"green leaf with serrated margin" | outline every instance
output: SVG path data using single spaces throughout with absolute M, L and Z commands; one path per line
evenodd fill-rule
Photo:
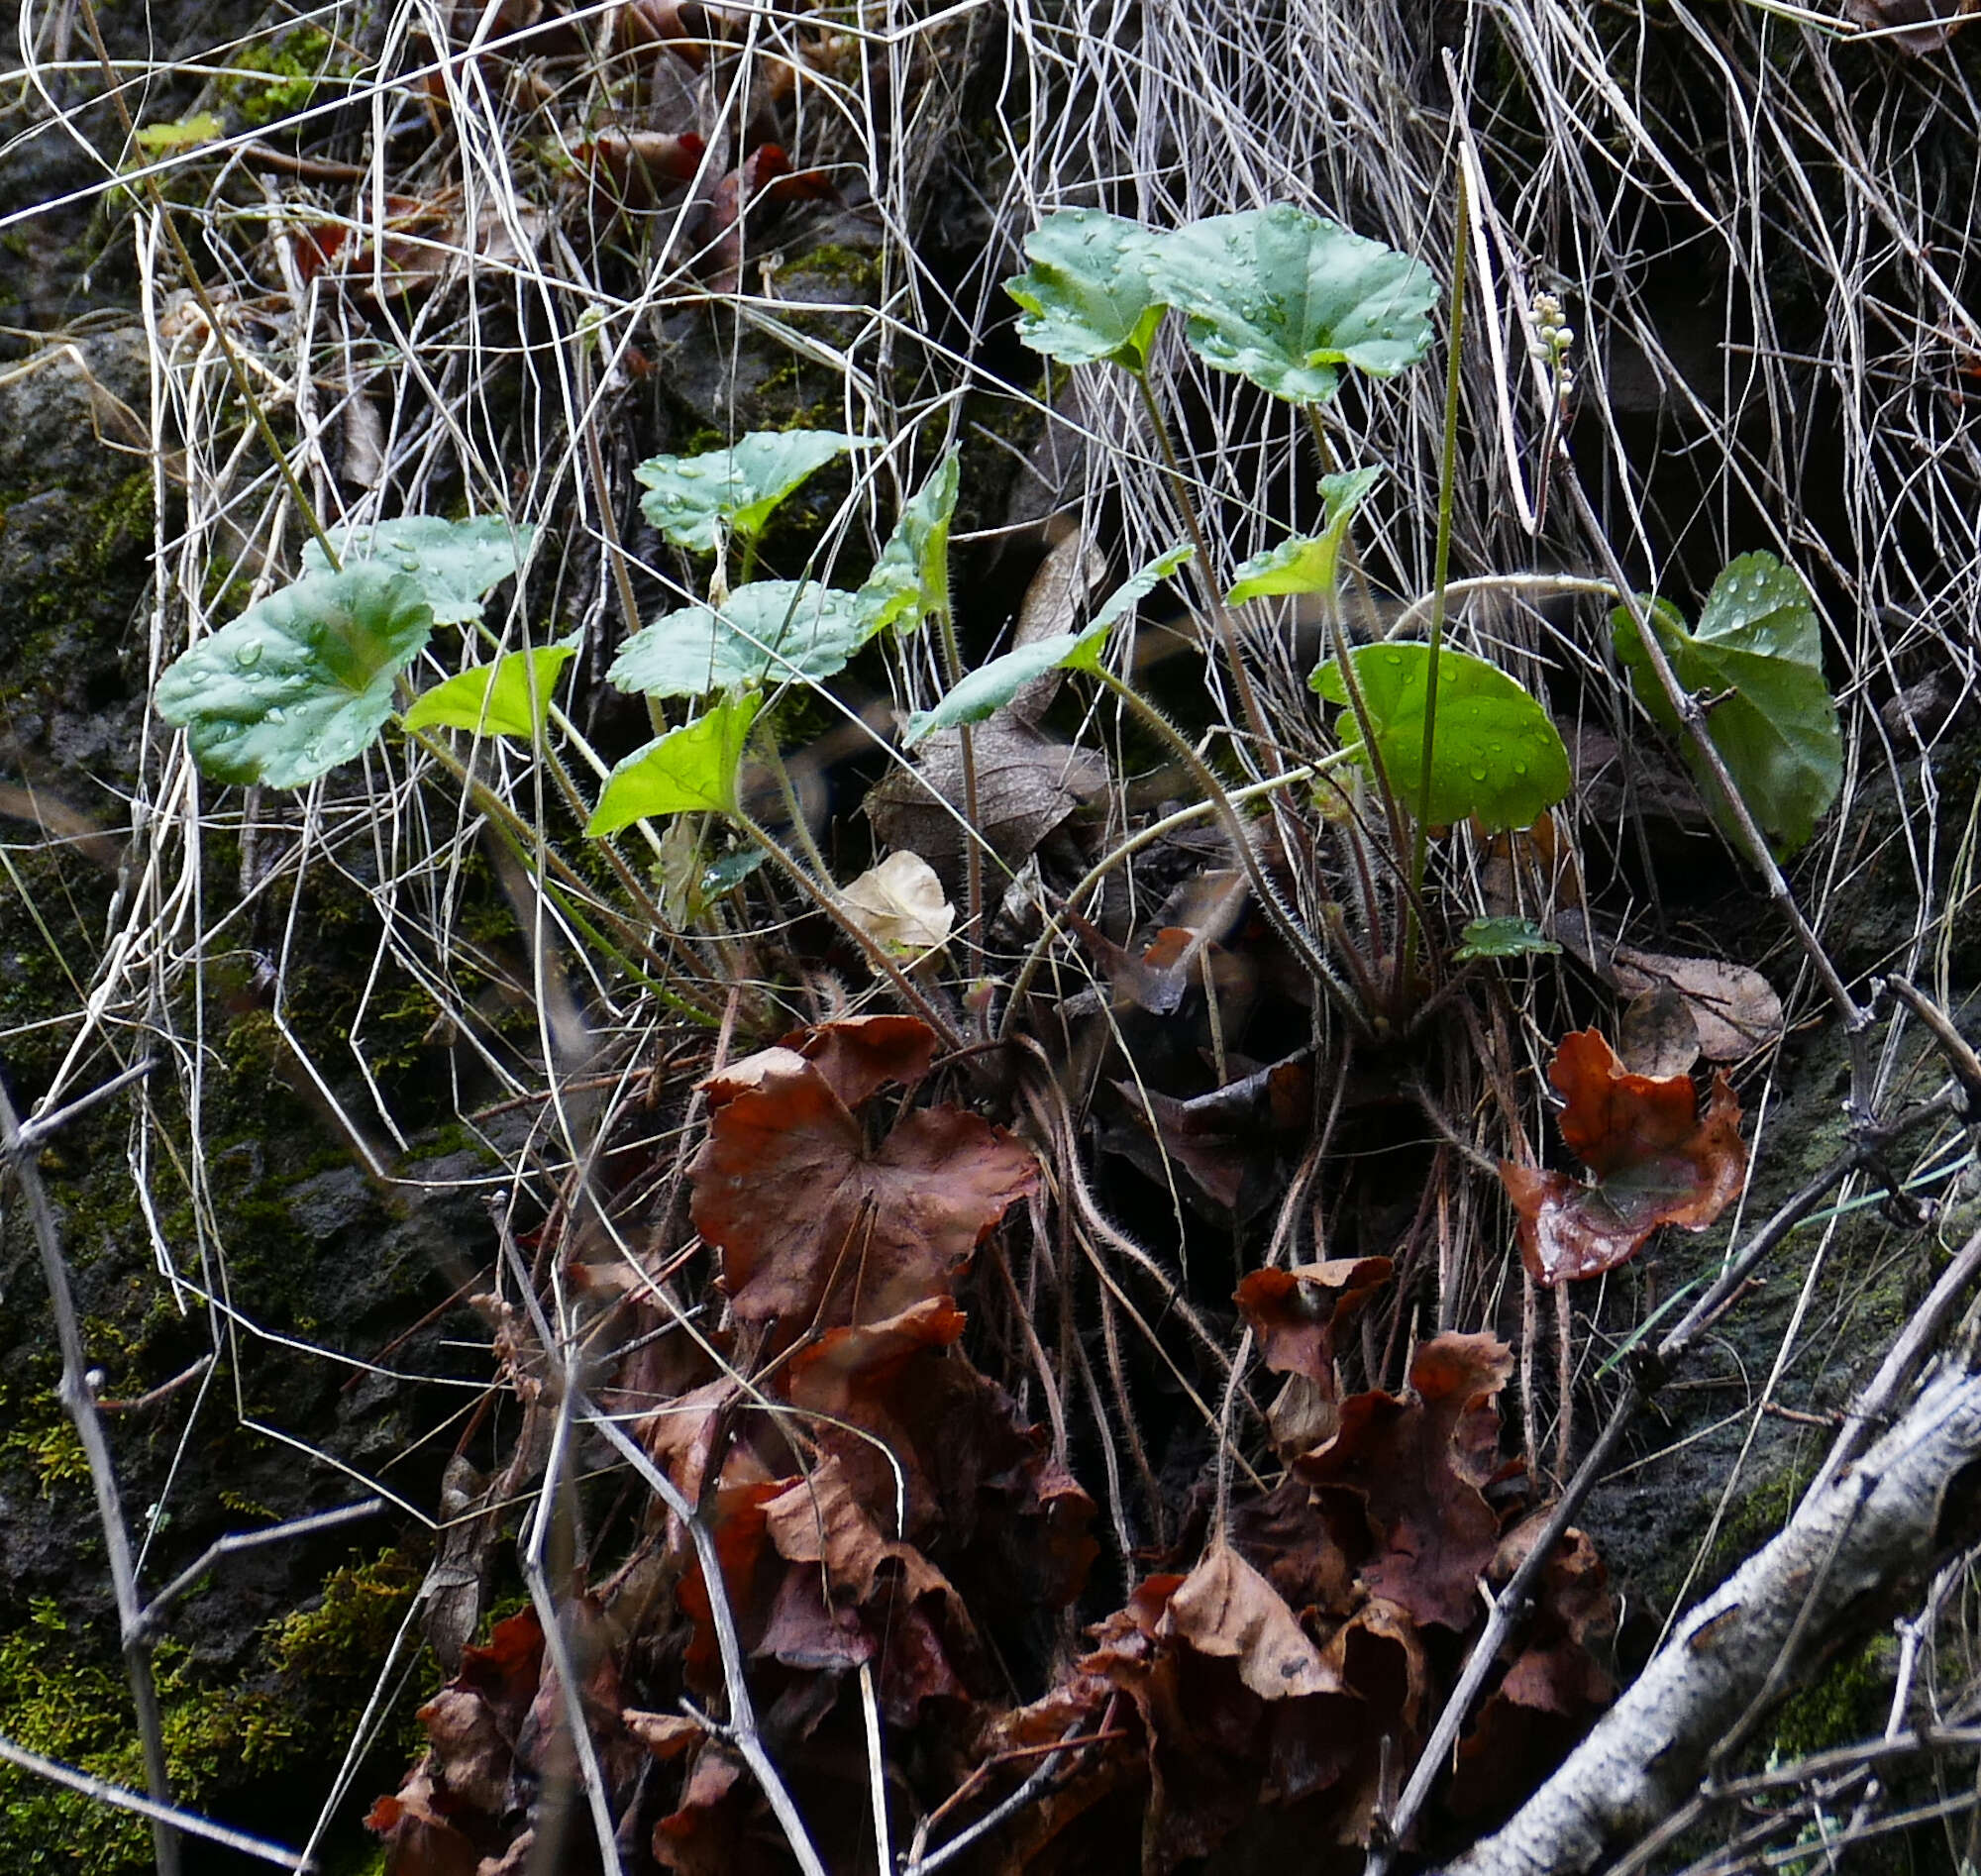
M 1532 954 L 1559 955 L 1563 946 L 1548 938 L 1534 920 L 1518 916 L 1477 917 L 1466 924 L 1462 932 L 1462 943 L 1452 954 L 1454 961 L 1461 963 L 1479 960 L 1504 959 Z
M 1362 499 L 1385 472 L 1378 467 L 1325 476 L 1319 484 L 1323 499 L 1323 528 L 1318 535 L 1293 537 L 1240 565 L 1226 601 L 1234 607 L 1256 597 L 1275 594 L 1332 592 L 1338 580 L 1340 555 L 1352 518 Z
M 1487 661 L 1442 648 L 1427 818 L 1439 826 L 1477 815 L 1489 833 L 1529 825 L 1569 791 L 1571 774 L 1563 741 L 1544 707 L 1514 679 Z M 1423 740 L 1431 650 L 1421 643 L 1389 643 L 1362 647 L 1350 654 L 1389 782 L 1413 814 L 1423 799 Z M 1314 670 L 1309 684 L 1331 703 L 1348 702 L 1338 663 L 1330 658 Z M 1362 739 L 1352 714 L 1344 710 L 1334 726 L 1345 747 L 1360 750 Z
M 1427 312 L 1436 291 L 1431 274 L 1419 261 L 1289 203 L 1198 221 L 1161 238 L 1153 286 L 1158 296 L 1188 314 L 1187 341 L 1213 367 L 1240 373 L 1278 397 L 1300 404 L 1324 402 L 1334 396 L 1342 364 L 1379 376 L 1393 375 L 1421 359 L 1431 342 Z
M 418 581 L 438 624 L 463 624 L 480 618 L 484 594 L 516 572 L 528 554 L 536 530 L 493 515 L 458 520 L 429 516 L 407 516 L 378 523 L 329 529 L 329 537 L 342 565 L 367 564 L 404 573 Z M 331 573 L 322 545 L 313 539 L 304 543 L 302 557 L 304 574 Z
M 457 728 L 485 735 L 498 734 L 532 740 L 543 732 L 559 673 L 579 647 L 576 636 L 549 647 L 507 654 L 491 664 L 461 672 L 421 694 L 404 714 L 403 727 L 409 731 L 434 726 Z
M 1150 346 L 1165 309 L 1152 283 L 1158 235 L 1143 225 L 1095 210 L 1077 209 L 1048 215 L 1024 240 L 1029 269 L 1004 281 L 1005 291 L 1023 308 L 1017 335 L 1028 348 L 1068 364 L 1109 362 L 1136 372 L 1146 369 Z
M 226 627 L 189 649 L 159 677 L 154 700 L 162 718 L 184 729 L 194 757 L 205 774 L 226 782 L 296 788 L 368 749 L 393 711 L 395 677 L 427 644 L 434 623 L 431 609 L 416 580 L 362 563 L 337 574 L 315 574 L 271 594 Z
M 731 812 L 736 806 L 738 774 L 747 737 L 758 708 L 758 698 L 744 695 L 722 701 L 701 716 L 645 746 L 616 766 L 607 779 L 585 832 L 594 838 L 612 834 L 639 820 L 683 812 Z
M 1032 681 L 1055 668 L 1096 670 L 1108 632 L 1154 587 L 1194 557 L 1194 548 L 1180 544 L 1140 569 L 1121 585 L 1082 631 L 1057 634 L 1015 648 L 968 675 L 929 711 L 913 713 L 903 728 L 902 741 L 906 748 L 945 728 L 985 721 Z
M 657 697 L 687 696 L 788 680 L 815 681 L 836 674 L 879 629 L 873 612 L 859 594 L 809 581 L 760 581 L 733 589 L 719 611 L 699 603 L 666 615 L 627 640 L 607 675 L 618 689 Z
M 892 627 L 911 632 L 949 605 L 948 549 L 959 486 L 960 451 L 952 445 L 919 492 L 904 505 L 896 524 L 859 597 L 871 610 L 876 630 Z
M 745 541 L 761 533 L 775 509 L 813 473 L 849 451 L 871 447 L 871 440 L 829 431 L 801 429 L 788 431 L 748 433 L 729 448 L 690 456 L 658 455 L 639 465 L 634 475 L 649 491 L 642 497 L 642 512 L 671 543 L 697 553 L 715 552 L 718 526 L 725 526 Z
M 1688 632 L 1681 614 L 1665 600 L 1644 602 L 1680 685 L 1709 698 L 1707 729 L 1756 823 L 1788 853 L 1804 845 L 1841 788 L 1842 743 L 1838 714 L 1824 677 L 1822 628 L 1801 575 L 1766 553 L 1754 553 L 1732 560 L 1711 589 L 1697 626 Z M 1615 642 L 1640 702 L 1676 738 L 1681 729 L 1627 611 L 1618 607 L 1612 615 Z M 1716 805 L 1717 785 L 1689 741 L 1680 738 L 1685 757 L 1709 803 Z

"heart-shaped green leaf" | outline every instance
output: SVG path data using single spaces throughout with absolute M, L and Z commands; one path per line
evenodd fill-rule
M 1324 402 L 1334 395 L 1342 363 L 1379 376 L 1392 375 L 1422 358 L 1431 340 L 1427 314 L 1436 286 L 1422 263 L 1288 203 L 1266 208 L 1199 220 L 1160 239 L 1154 284 L 1157 295 L 1189 315 L 1188 342 L 1213 367 L 1241 373 L 1276 396 L 1299 404 Z
M 1264 595 L 1333 591 L 1338 579 L 1340 555 L 1355 509 L 1384 472 L 1378 467 L 1322 477 L 1323 527 L 1318 535 L 1295 536 L 1241 564 L 1225 599 L 1234 606 Z
M 576 636 L 549 647 L 507 654 L 492 664 L 464 671 L 421 694 L 404 714 L 403 727 L 409 731 L 434 726 L 457 728 L 484 735 L 498 734 L 533 740 L 543 732 L 559 673 L 579 647 Z
M 202 771 L 224 782 L 299 788 L 367 749 L 393 711 L 395 677 L 427 644 L 433 625 L 432 608 L 415 578 L 361 561 L 339 573 L 313 574 L 266 597 L 229 625 L 188 650 L 158 679 L 154 698 L 160 715 L 183 730 Z
M 516 572 L 529 553 L 535 530 L 494 515 L 452 521 L 439 517 L 415 515 L 372 524 L 332 528 L 328 534 L 342 565 L 372 564 L 417 579 L 438 624 L 462 624 L 480 618 L 484 594 Z M 305 575 L 332 571 L 320 544 L 313 539 L 303 544 L 302 559 Z
M 1031 349 L 1067 364 L 1110 362 L 1136 373 L 1146 369 L 1149 349 L 1165 309 L 1152 284 L 1159 236 L 1141 224 L 1094 210 L 1077 209 L 1048 215 L 1023 242 L 1030 268 L 1004 282 L 1006 291 L 1024 310 L 1017 327 L 1020 340 Z
M 1511 958 L 1529 954 L 1559 955 L 1564 947 L 1547 937 L 1540 926 L 1531 919 L 1517 916 L 1473 918 L 1463 928 L 1461 945 L 1452 953 L 1454 962 Z
M 1804 845 L 1841 787 L 1842 752 L 1838 714 L 1824 677 L 1821 628 L 1807 588 L 1798 573 L 1763 552 L 1731 561 L 1712 588 L 1695 629 L 1687 631 L 1681 614 L 1666 601 L 1645 603 L 1679 684 L 1709 697 L 1708 731 L 1754 819 L 1787 852 Z M 1619 607 L 1612 614 L 1616 645 L 1641 702 L 1667 731 L 1677 736 L 1680 727 L 1628 613 Z M 1714 803 L 1718 788 L 1687 740 L 1684 754 L 1708 801 Z
M 664 616 L 625 642 L 607 677 L 618 689 L 659 697 L 687 696 L 787 680 L 816 681 L 837 673 L 880 628 L 873 608 L 859 594 L 809 581 L 759 581 L 733 589 L 719 612 L 699 603 Z
M 636 468 L 635 476 L 648 490 L 641 500 L 644 514 L 671 543 L 697 553 L 714 553 L 720 525 L 747 541 L 761 534 L 775 508 L 818 469 L 850 451 L 870 447 L 870 440 L 828 431 L 801 429 L 782 432 L 752 432 L 730 448 L 686 457 L 667 455 L 653 457 Z
M 911 747 L 938 730 L 987 720 L 1029 683 L 1052 669 L 1097 670 L 1103 644 L 1112 627 L 1161 581 L 1194 557 L 1194 548 L 1180 544 L 1137 571 L 1103 605 L 1084 630 L 1052 635 L 1013 649 L 968 675 L 929 711 L 912 713 L 902 730 L 903 747 Z
M 859 597 L 871 610 L 878 630 L 892 627 L 911 632 L 949 605 L 948 545 L 959 488 L 960 452 L 952 445 L 919 492 L 904 505 L 896 524 Z
M 641 819 L 694 811 L 731 812 L 737 802 L 737 780 L 744 746 L 758 707 L 758 699 L 746 695 L 723 700 L 699 717 L 645 746 L 617 765 L 608 777 L 585 832 L 592 837 L 608 836 Z
M 1496 666 L 1468 654 L 1441 649 L 1428 813 L 1432 824 L 1449 824 L 1476 815 L 1489 833 L 1529 825 L 1569 791 L 1571 778 L 1566 749 L 1547 711 L 1527 690 Z M 1423 738 L 1431 650 L 1419 642 L 1362 646 L 1350 656 L 1389 782 L 1413 812 L 1423 798 Z M 1316 669 L 1308 681 L 1324 698 L 1341 705 L 1348 701 L 1339 665 L 1330 659 Z M 1334 725 L 1346 748 L 1361 748 L 1354 716 L 1345 710 Z

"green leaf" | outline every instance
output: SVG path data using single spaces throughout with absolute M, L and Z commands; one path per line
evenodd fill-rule
M 1393 375 L 1423 357 L 1431 337 L 1426 313 L 1436 291 L 1431 275 L 1420 262 L 1285 202 L 1266 208 L 1197 221 L 1161 239 L 1154 287 L 1159 296 L 1189 315 L 1188 342 L 1212 367 L 1241 373 L 1270 392 L 1296 404 L 1324 402 L 1334 395 L 1342 363 L 1379 376 Z
M 1137 571 L 1102 606 L 1084 630 L 1053 635 L 1016 648 L 969 674 L 929 711 L 912 713 L 902 731 L 903 747 L 911 747 L 938 730 L 984 721 L 1012 699 L 1027 684 L 1054 668 L 1097 670 L 1102 647 L 1110 630 L 1154 587 L 1194 557 L 1194 548 L 1180 544 Z
M 1709 697 L 1708 731 L 1755 821 L 1787 852 L 1804 845 L 1841 787 L 1842 750 L 1838 714 L 1824 677 L 1821 628 L 1807 588 L 1798 573 L 1763 552 L 1735 558 L 1714 583 L 1695 629 L 1687 631 L 1681 614 L 1666 601 L 1647 602 L 1647 609 L 1680 685 Z M 1612 614 L 1615 643 L 1640 701 L 1670 734 L 1681 729 L 1628 613 L 1619 607 Z M 1710 803 L 1718 788 L 1688 740 L 1680 738 L 1687 761 Z
M 1152 284 L 1160 236 L 1141 224 L 1093 210 L 1079 209 L 1048 215 L 1023 243 L 1031 267 L 1004 282 L 1005 290 L 1023 309 L 1017 335 L 1027 347 L 1068 364 L 1110 362 L 1136 373 L 1146 369 L 1150 346 L 1165 309 Z
M 1377 467 L 1322 477 L 1323 529 L 1317 536 L 1295 536 L 1241 564 L 1225 600 L 1233 607 L 1263 595 L 1334 591 L 1338 578 L 1340 555 L 1354 512 L 1385 471 Z
M 403 727 L 409 731 L 436 725 L 487 735 L 498 734 L 533 740 L 543 732 L 559 673 L 579 647 L 576 635 L 550 647 L 506 654 L 492 664 L 464 671 L 421 694 L 403 716 Z
M 148 157 L 156 158 L 199 147 L 219 139 L 225 132 L 224 122 L 216 113 L 201 110 L 174 121 L 149 125 L 134 131 L 134 141 Z
M 395 677 L 428 643 L 434 616 L 417 580 L 374 565 L 358 564 L 337 574 L 313 574 L 271 594 L 226 627 L 192 647 L 159 677 L 154 699 L 160 715 L 183 730 L 202 771 L 224 782 L 298 788 L 368 749 L 393 711 Z
M 816 681 L 836 674 L 880 628 L 873 610 L 859 594 L 809 581 L 759 581 L 733 589 L 719 612 L 698 603 L 664 616 L 626 641 L 607 676 L 618 689 L 658 697 L 688 696 L 787 680 Z
M 1543 706 L 1513 678 L 1484 660 L 1446 648 L 1440 651 L 1437 714 L 1428 812 L 1432 824 L 1447 824 L 1477 815 L 1489 833 L 1528 825 L 1569 791 L 1570 768 L 1563 742 Z M 1424 720 L 1431 653 L 1421 642 L 1359 647 L 1351 657 L 1390 784 L 1413 813 L 1422 797 Z M 1334 704 L 1347 703 L 1339 665 L 1331 659 L 1316 668 L 1308 682 Z M 1344 710 L 1335 727 L 1346 748 L 1361 748 L 1354 716 Z
M 1559 955 L 1563 949 L 1561 945 L 1547 938 L 1539 925 L 1530 919 L 1517 916 L 1473 918 L 1463 929 L 1461 945 L 1451 954 L 1455 962 L 1510 958 L 1532 954 Z
M 877 630 L 894 626 L 912 633 L 931 615 L 949 606 L 948 545 L 959 488 L 960 451 L 952 445 L 919 492 L 904 505 L 896 524 L 859 597 L 870 610 Z
M 645 746 L 616 766 L 607 779 L 585 833 L 596 838 L 612 834 L 640 819 L 693 811 L 731 812 L 736 806 L 738 773 L 744 746 L 759 703 L 756 697 L 744 696 L 723 700 L 701 716 Z
M 667 455 L 653 457 L 636 468 L 635 476 L 649 491 L 641 500 L 644 514 L 671 543 L 697 553 L 714 553 L 720 525 L 748 541 L 761 533 L 774 510 L 815 471 L 849 451 L 871 447 L 871 440 L 829 431 L 749 432 L 730 448 L 686 457 Z
M 407 516 L 379 523 L 329 529 L 330 539 L 343 565 L 373 564 L 418 580 L 437 624 L 462 624 L 481 618 L 483 595 L 516 572 L 529 552 L 535 531 L 530 525 L 513 524 L 497 514 L 454 521 L 432 516 Z M 313 539 L 303 544 L 302 559 L 305 574 L 331 573 L 322 545 Z

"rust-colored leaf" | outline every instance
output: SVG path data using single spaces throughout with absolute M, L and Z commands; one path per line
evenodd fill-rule
M 1491 1335 L 1445 1333 L 1420 1346 L 1411 1366 L 1409 1399 L 1372 1390 L 1341 1402 L 1339 1429 L 1328 1443 L 1298 1462 L 1298 1472 L 1314 1485 L 1353 1492 L 1363 1503 L 1373 1542 L 1369 1555 L 1358 1563 L 1367 1589 L 1399 1605 L 1417 1621 L 1463 1631 L 1479 1612 L 1478 1582 L 1493 1558 L 1498 1540 L 1498 1520 L 1479 1489 L 1491 1475 L 1498 1434 L 1496 1398 L 1512 1369 L 1511 1350 Z
M 1389 1281 L 1394 1269 L 1389 1257 L 1328 1260 L 1292 1269 L 1266 1268 L 1249 1274 L 1239 1284 L 1234 1299 L 1257 1339 L 1262 1359 L 1273 1372 L 1303 1376 L 1316 1384 L 1330 1400 L 1335 1395 L 1334 1352 L 1336 1335 L 1352 1321 L 1376 1291 Z
M 606 128 L 573 148 L 573 155 L 588 175 L 593 193 L 593 215 L 601 219 L 613 212 L 634 213 L 649 211 L 665 200 L 678 199 L 679 190 L 696 176 L 706 151 L 703 139 L 691 132 L 678 134 Z
M 926 1067 L 923 1045 L 894 1032 L 887 1068 L 844 1034 L 852 1025 L 833 1025 L 815 1060 L 782 1044 L 751 1057 L 704 1083 L 711 1109 L 710 1136 L 690 1168 L 695 1225 L 722 1256 L 723 1275 L 735 1314 L 745 1322 L 783 1319 L 792 1326 L 877 1320 L 948 1292 L 976 1247 L 1038 1177 L 1033 1155 L 1010 1135 L 952 1105 L 910 1113 L 872 1151 L 841 1088 L 856 1101 L 885 1080 L 899 1079 L 916 1057 Z
M 1697 1090 L 1688 1076 L 1652 1079 L 1625 1072 L 1599 1031 L 1587 1030 L 1565 1036 L 1551 1065 L 1550 1080 L 1567 1098 L 1559 1123 L 1564 1141 L 1598 1178 L 1588 1186 L 1560 1173 L 1503 1163 L 1502 1180 L 1516 1210 L 1521 1255 L 1532 1278 L 1543 1286 L 1602 1274 L 1628 1260 L 1661 1223 L 1702 1231 L 1739 1195 L 1747 1174 L 1747 1149 L 1739 1134 L 1740 1108 L 1723 1072 L 1715 1074 L 1707 1112 L 1699 1115 Z

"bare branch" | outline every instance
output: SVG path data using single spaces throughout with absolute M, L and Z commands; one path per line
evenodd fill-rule
M 1719 1740 L 1769 1691 L 1851 1632 L 1886 1593 L 1930 1573 L 1943 1547 L 1940 1503 L 1949 1479 L 1981 1456 L 1981 1377 L 1951 1363 L 1928 1381 L 1905 1417 L 1846 1475 L 1807 1497 L 1789 1526 L 1688 1616 L 1633 1686 L 1510 1824 L 1449 1866 L 1448 1876 L 1508 1876 L 1588 1870 L 1612 1847 L 1657 1825 L 1686 1800 Z

